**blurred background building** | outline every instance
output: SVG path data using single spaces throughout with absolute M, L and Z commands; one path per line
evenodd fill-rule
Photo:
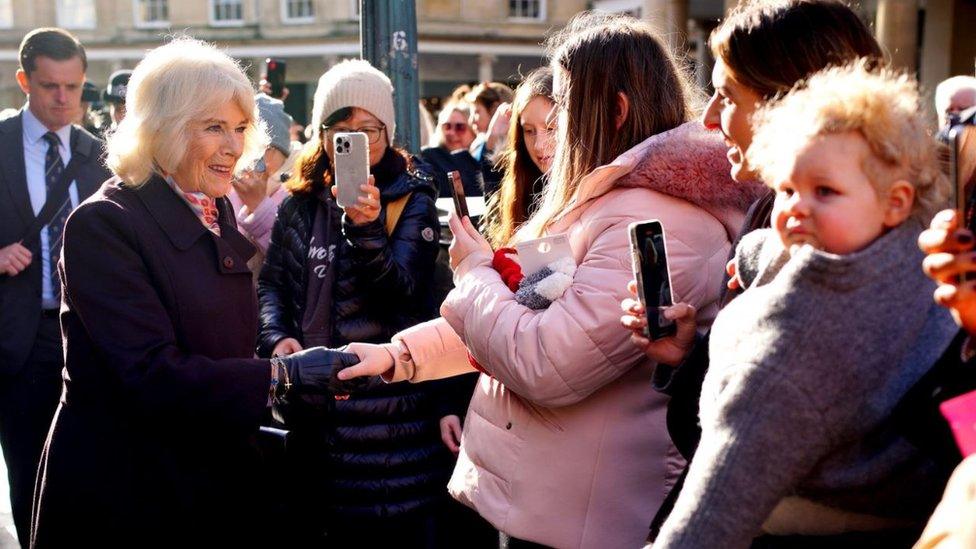
M 359 0 L 0 0 L 0 107 L 20 106 L 24 100 L 14 81 L 18 44 L 26 32 L 39 26 L 58 26 L 72 30 L 87 46 L 90 62 L 89 79 L 102 88 L 112 70 L 133 67 L 145 51 L 160 43 L 166 35 L 180 32 L 218 43 L 249 66 L 256 80 L 267 56 L 287 60 L 288 110 L 301 122 L 306 121 L 317 77 L 337 60 L 359 55 Z M 704 45 L 709 33 L 733 0 L 447 0 L 417 0 L 420 97 L 445 96 L 459 83 L 486 80 L 517 81 L 522 74 L 544 62 L 542 42 L 548 30 L 562 26 L 577 12 L 587 9 L 624 12 L 659 23 L 673 45 L 685 51 L 700 83 L 707 84 L 711 61 Z M 952 74 L 973 74 L 976 53 L 976 0 L 865 0 L 856 8 L 873 27 L 897 64 L 918 74 L 925 90 L 931 91 L 937 82 Z

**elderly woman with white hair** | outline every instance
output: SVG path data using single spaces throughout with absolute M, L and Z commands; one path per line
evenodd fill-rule
M 75 211 L 66 224 L 60 273 L 63 283 L 61 317 L 66 359 L 65 385 L 40 466 L 31 547 L 104 546 L 250 545 L 263 538 L 269 522 L 260 505 L 258 458 L 251 443 L 270 401 L 283 402 L 326 394 L 333 367 L 356 361 L 355 356 L 316 347 L 283 359 L 253 359 L 258 326 L 256 300 L 247 263 L 255 249 L 238 231 L 227 198 L 233 175 L 263 154 L 267 140 L 255 114 L 254 91 L 237 63 L 206 43 L 182 37 L 148 53 L 132 74 L 127 100 L 128 115 L 109 139 L 107 163 L 116 175 Z

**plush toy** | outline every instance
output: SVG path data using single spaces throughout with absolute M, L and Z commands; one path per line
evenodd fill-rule
M 500 248 L 494 253 L 492 265 L 510 290 L 515 293 L 516 301 L 526 307 L 536 310 L 544 309 L 557 299 L 570 287 L 577 267 L 573 259 L 567 257 L 556 260 L 537 272 L 524 276 L 519 263 L 510 257 L 518 254 L 514 248 Z M 479 371 L 491 375 L 468 353 L 469 364 Z

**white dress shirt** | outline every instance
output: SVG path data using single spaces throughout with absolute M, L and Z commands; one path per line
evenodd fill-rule
M 47 192 L 45 177 L 45 159 L 49 146 L 43 137 L 49 130 L 31 113 L 28 107 L 22 110 L 23 142 L 27 184 L 32 208 L 35 216 L 40 212 L 46 202 Z M 60 304 L 55 300 L 51 276 L 49 237 L 47 227 L 40 232 L 40 238 L 42 277 L 42 308 L 47 309 L 59 308 Z M 55 132 L 60 140 L 59 151 L 62 163 L 66 167 L 71 158 L 70 143 L 71 125 L 66 125 Z M 79 204 L 77 184 L 73 181 L 69 187 L 69 197 L 72 209 Z

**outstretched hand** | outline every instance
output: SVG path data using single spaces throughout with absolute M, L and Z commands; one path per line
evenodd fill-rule
M 697 328 L 696 319 L 696 310 L 692 305 L 684 303 L 678 303 L 664 309 L 660 312 L 666 318 L 675 322 L 677 326 L 675 335 L 655 340 L 651 340 L 644 336 L 643 330 L 647 325 L 647 318 L 644 306 L 636 299 L 627 298 L 621 303 L 621 307 L 626 314 L 621 317 L 621 322 L 624 327 L 632 331 L 631 342 L 643 351 L 646 356 L 659 363 L 674 365 L 680 364 L 689 353 L 694 343 Z M 635 297 L 637 294 L 636 281 L 631 281 L 628 285 L 628 289 Z
M 360 343 L 351 343 L 345 347 L 345 351 L 356 354 L 359 359 L 358 363 L 340 370 L 337 375 L 339 380 L 345 381 L 367 376 L 380 376 L 391 371 L 395 365 L 393 355 L 387 350 L 387 346 L 383 345 Z

